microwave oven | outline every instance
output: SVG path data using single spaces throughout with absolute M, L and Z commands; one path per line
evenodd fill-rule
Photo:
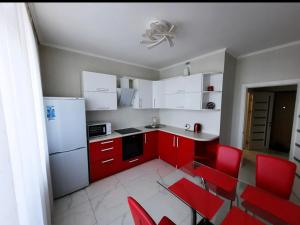
M 112 123 L 106 122 L 101 122 L 95 121 L 93 122 L 89 122 L 87 125 L 87 129 L 88 137 L 89 139 L 106 135 L 110 135 L 112 133 L 111 124 Z

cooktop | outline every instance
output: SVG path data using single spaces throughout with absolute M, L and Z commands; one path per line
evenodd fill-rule
M 138 132 L 142 131 L 135 128 L 124 128 L 126 129 L 122 129 L 114 130 L 114 131 L 121 134 L 126 134 Z

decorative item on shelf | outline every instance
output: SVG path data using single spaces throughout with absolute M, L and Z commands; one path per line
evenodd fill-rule
M 201 131 L 201 124 L 199 123 L 195 123 L 194 126 L 194 132 L 196 133 L 200 133 Z
M 211 102 L 209 102 L 206 104 L 206 108 L 209 109 L 215 109 L 215 103 Z
M 211 85 L 207 87 L 207 91 L 214 91 L 214 86 Z
M 184 75 L 187 76 L 191 75 L 191 69 L 190 62 L 186 62 L 185 65 L 184 71 Z

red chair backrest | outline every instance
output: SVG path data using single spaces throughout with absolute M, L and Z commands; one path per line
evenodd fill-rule
M 291 192 L 294 180 L 296 170 L 296 166 L 294 163 L 284 159 L 267 155 L 257 154 L 256 157 L 256 186 L 266 190 L 280 197 L 285 199 L 289 199 Z
M 150 216 L 138 202 L 134 199 L 132 197 L 128 197 L 128 201 L 131 212 L 135 225 L 156 225 L 155 221 L 150 217 Z
M 217 151 L 216 164 L 216 169 L 217 169 L 233 177 L 237 178 L 239 173 L 240 164 L 242 155 L 242 151 L 240 149 L 229 146 L 219 144 L 218 147 Z

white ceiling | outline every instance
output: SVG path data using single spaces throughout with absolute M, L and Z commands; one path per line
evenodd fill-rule
M 243 55 L 255 51 L 294 41 L 300 40 L 300 3 L 32 3 L 31 8 L 40 43 L 43 44 L 54 45 L 121 60 L 157 69 L 164 67 L 219 49 L 226 48 L 235 56 Z M 176 25 L 175 47 L 170 48 L 166 42 L 150 50 L 140 44 L 141 36 L 144 32 L 148 21 L 155 18 L 166 20 Z

